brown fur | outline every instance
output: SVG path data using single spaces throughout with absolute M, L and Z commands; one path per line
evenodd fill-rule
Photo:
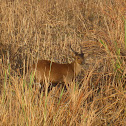
M 61 64 L 53 62 L 46 60 L 39 60 L 38 63 L 33 65 L 32 68 L 35 72 L 35 78 L 37 83 L 43 82 L 45 79 L 49 79 L 50 82 L 55 83 L 67 82 L 71 81 L 74 77 L 74 75 L 77 76 L 81 70 L 81 65 L 85 64 L 84 63 L 84 55 L 83 53 L 79 54 L 76 52 L 74 52 L 75 54 L 74 60 L 75 59 L 72 63 L 65 64 Z

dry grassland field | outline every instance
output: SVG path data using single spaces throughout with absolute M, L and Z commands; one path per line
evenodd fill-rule
M 126 126 L 126 0 L 0 0 L 0 126 Z M 42 89 L 40 94 L 40 86 L 35 81 L 35 76 L 31 70 L 32 65 L 40 60 L 49 60 L 56 63 L 63 64 L 74 62 L 74 60 L 71 48 L 80 54 L 81 50 L 84 54 L 85 62 L 81 67 L 81 72 L 76 76 L 71 81 L 54 85 L 45 77 L 45 80 L 42 84 Z M 49 87 L 51 87 L 50 91 L 48 93 Z

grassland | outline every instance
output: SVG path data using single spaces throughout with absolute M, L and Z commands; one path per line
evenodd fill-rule
M 126 126 L 126 48 L 126 0 L 0 0 L 0 126 L 21 126 L 66 126 Z M 69 47 L 70 43 L 74 50 L 79 52 L 81 47 L 85 55 L 85 64 L 82 68 L 82 72 L 69 85 L 69 89 L 65 90 L 57 86 L 52 89 L 48 95 L 39 94 L 37 87 L 32 89 L 33 78 L 29 71 L 30 66 L 39 59 L 51 60 L 58 63 L 69 63 L 73 61 L 72 55 Z M 47 82 L 46 85 L 50 85 Z

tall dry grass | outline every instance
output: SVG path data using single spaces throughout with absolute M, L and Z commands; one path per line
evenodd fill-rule
M 89 0 L 91 1 L 83 0 L 72 0 L 68 1 L 54 0 L 1 0 L 0 3 L 0 126 L 19 125 L 27 125 L 31 126 L 42 125 L 48 126 L 52 125 L 59 126 L 102 126 L 115 125 L 122 126 L 126 125 L 126 69 L 125 65 L 126 45 L 126 2 L 123 0 Z M 32 76 L 29 72 L 30 66 L 39 59 L 45 59 L 60 63 L 68 63 L 73 61 L 69 47 L 70 43 L 74 49 L 79 52 L 81 46 L 85 56 L 86 63 L 83 67 L 82 73 L 70 84 L 67 90 L 57 86 L 52 89 L 49 94 L 45 95 L 42 92 L 40 96 L 38 89 L 32 88 L 33 80 Z M 44 84 L 48 86 L 50 84 L 46 83 Z

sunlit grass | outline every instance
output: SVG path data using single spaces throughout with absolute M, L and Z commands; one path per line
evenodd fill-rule
M 45 0 L 34 0 L 30 1 L 20 0 L 6 1 L 2 1 L 0 8 L 0 125 L 4 126 L 7 125 L 39 126 L 43 125 L 48 126 L 52 125 L 57 126 L 72 126 L 76 125 L 79 126 L 126 125 L 126 83 L 125 85 L 126 71 L 125 65 L 126 57 L 126 27 L 125 10 L 126 2 L 122 0 L 120 1 L 116 0 L 114 1 L 110 0 L 104 1 L 91 0 L 89 1 L 83 0 L 67 1 L 53 0 L 49 1 Z M 69 46 L 71 44 L 72 48 L 79 52 L 81 47 L 85 55 L 85 63 L 80 74 L 71 82 L 66 84 L 67 90 L 62 86 L 53 87 L 48 93 L 48 88 L 50 84 L 48 80 L 45 80 L 44 87 L 40 95 L 39 85 L 35 84 L 34 79 L 35 73 L 31 73 L 30 68 L 32 64 L 40 59 L 50 60 L 51 61 L 61 63 L 69 63 L 73 61 L 72 55 Z

